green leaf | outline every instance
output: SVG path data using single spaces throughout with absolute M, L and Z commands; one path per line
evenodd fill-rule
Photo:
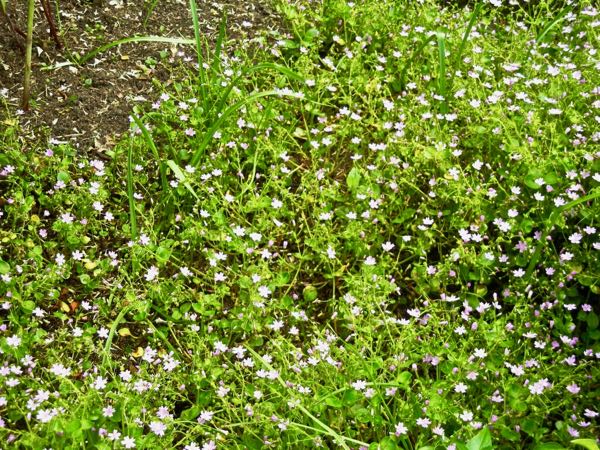
M 156 258 L 159 263 L 162 264 L 166 263 L 169 259 L 172 253 L 172 249 L 160 246 L 156 251 Z
M 376 443 L 376 448 L 379 450 L 394 450 L 398 449 L 398 447 L 396 443 L 391 437 L 387 436 L 382 439 L 377 445 Z
M 505 428 L 500 431 L 501 436 L 510 441 L 514 442 L 519 441 L 521 437 L 520 434 L 508 428 Z
M 347 184 L 347 185 L 350 191 L 354 191 L 359 187 L 360 183 L 362 177 L 359 169 L 355 167 L 350 170 L 346 180 Z
M 33 311 L 35 309 L 36 305 L 37 304 L 33 301 L 29 300 L 24 300 L 21 306 L 24 311 L 29 312 Z
M 318 293 L 317 289 L 313 286 L 311 285 L 307 285 L 303 290 L 303 299 L 309 302 L 313 301 L 318 297 Z
M 576 439 L 571 441 L 571 443 L 576 445 L 581 446 L 589 450 L 600 450 L 595 440 L 591 439 Z
M 68 173 L 63 171 L 60 171 L 57 176 L 57 180 L 62 182 L 67 183 L 70 181 L 70 177 Z
M 535 435 L 535 433 L 537 430 L 537 424 L 534 420 L 530 419 L 526 419 L 524 420 L 523 420 L 521 425 L 524 432 L 531 436 Z
M 262 336 L 253 336 L 253 337 L 249 339 L 248 344 L 249 346 L 254 347 L 262 347 L 263 343 L 264 345 L 264 338 L 263 340 Z
M 332 396 L 331 397 L 327 397 L 325 400 L 325 403 L 329 406 L 333 407 L 334 408 L 342 408 L 343 406 L 343 404 L 341 400 L 336 397 Z
M 545 443 L 541 443 L 534 447 L 533 450 L 567 450 L 564 446 L 558 443 L 552 442 L 549 442 Z
M 398 383 L 403 384 L 409 384 L 412 378 L 412 374 L 410 372 L 406 371 L 405 371 L 401 373 L 400 374 L 398 378 Z
M 64 431 L 69 434 L 73 434 L 81 428 L 81 423 L 79 419 L 75 418 L 74 418 L 65 425 L 65 427 Z
M 416 212 L 416 210 L 412 208 L 408 208 L 403 210 L 401 214 L 392 220 L 392 223 L 397 224 L 401 224 L 405 222 L 407 220 L 413 218 Z
M 538 184 L 534 181 L 539 178 L 543 178 L 540 174 L 536 173 L 530 173 L 525 177 L 524 181 L 525 185 L 530 188 L 535 190 L 540 189 L 541 185 Z
M 0 275 L 4 275 L 9 273 L 10 271 L 10 265 L 6 262 L 4 260 L 0 259 Z
M 195 405 L 181 412 L 180 418 L 184 420 L 192 420 L 196 418 L 200 413 L 202 409 L 200 405 Z
M 242 441 L 246 448 L 250 449 L 251 450 L 259 450 L 263 448 L 263 444 L 261 440 L 254 436 L 252 436 L 248 434 L 244 434 L 242 437 Z
M 344 395 L 343 396 L 343 403 L 347 406 L 351 406 L 355 404 L 360 398 L 360 396 L 358 392 L 352 389 L 345 391 Z
M 199 198 L 187 180 L 186 176 L 180 167 L 172 160 L 167 160 L 167 164 L 171 169 L 176 177 L 193 196 L 198 200 L 200 200 Z
M 593 312 L 589 312 L 587 316 L 587 323 L 589 328 L 592 329 L 596 329 L 598 326 L 600 321 L 599 320 L 598 315 Z
M 493 450 L 491 434 L 488 428 L 484 428 L 467 443 L 467 450 Z

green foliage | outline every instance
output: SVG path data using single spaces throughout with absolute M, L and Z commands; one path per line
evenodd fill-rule
M 182 47 L 181 66 L 153 103 L 133 110 L 131 133 L 101 160 L 54 141 L 23 144 L 15 124 L 0 130 L 0 242 L 1 352 L 0 436 L 16 448 L 99 448 L 213 448 L 520 449 L 597 448 L 600 355 L 598 237 L 600 158 L 597 149 L 597 16 L 585 1 L 567 13 L 544 2 L 536 12 L 479 2 L 471 9 L 445 8 L 434 2 L 282 2 L 280 9 L 290 23 L 290 35 L 264 34 L 248 45 L 228 43 L 223 19 L 216 45 L 209 50 L 199 31 L 200 20 L 191 1 L 197 48 Z

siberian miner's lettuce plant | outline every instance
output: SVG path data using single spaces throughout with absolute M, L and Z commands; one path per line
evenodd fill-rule
M 179 53 L 188 78 L 165 85 L 161 96 L 132 115 L 131 134 L 106 157 L 80 154 L 64 143 L 25 146 L 10 128 L 4 131 L 0 156 L 0 293 L 1 299 L 0 438 L 13 448 L 354 449 L 530 449 L 597 448 L 600 408 L 599 250 L 600 116 L 599 12 L 591 2 L 547 2 L 519 7 L 515 2 L 492 0 L 461 8 L 432 2 L 281 1 L 278 6 L 289 22 L 289 36 L 266 35 L 245 46 L 227 45 L 204 61 L 203 83 L 193 54 Z

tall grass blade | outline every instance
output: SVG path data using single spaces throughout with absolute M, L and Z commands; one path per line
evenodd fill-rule
M 182 169 L 172 160 L 167 160 L 167 164 L 171 169 L 176 177 L 184 186 L 195 198 L 198 202 L 200 199 L 187 180 L 187 178 Z
M 401 89 L 404 89 L 406 84 L 406 76 L 408 69 L 411 65 L 415 58 L 421 54 L 426 46 L 436 38 L 436 36 L 432 35 L 423 42 L 421 44 L 413 53 L 409 59 L 404 66 L 400 76 L 400 81 Z
M 107 365 L 112 368 L 111 348 L 115 333 L 117 329 L 123 320 L 126 314 L 131 311 L 134 307 L 134 305 L 130 305 L 125 307 L 121 310 L 112 324 L 106 341 L 104 345 L 103 358 L 103 365 Z
M 148 20 L 149 20 L 158 2 L 158 0 L 152 0 L 152 1 L 147 10 L 143 21 L 143 25 L 142 25 L 144 29 L 146 28 Z
M 446 35 L 443 31 L 439 31 L 436 33 L 438 45 L 439 69 L 438 94 L 444 98 L 441 105 L 441 110 L 442 114 L 446 114 L 448 111 L 448 103 L 446 95 Z
M 219 33 L 215 45 L 215 50 L 213 55 L 213 59 L 211 67 L 212 72 L 216 74 L 220 71 L 221 60 L 221 56 L 223 45 L 226 35 L 226 30 L 227 16 L 224 10 L 220 24 L 219 29 Z
M 204 153 L 204 151 L 208 145 L 214 134 L 227 119 L 245 105 L 250 102 L 259 98 L 273 96 L 298 98 L 298 94 L 290 93 L 284 93 L 276 91 L 264 91 L 258 93 L 252 94 L 248 96 L 226 109 L 208 129 L 204 134 L 204 138 L 194 153 L 190 163 L 194 167 L 196 167 Z
M 284 66 L 274 63 L 261 63 L 244 70 L 244 71 L 235 78 L 232 81 L 224 91 L 219 101 L 214 104 L 216 109 L 217 113 L 223 110 L 230 93 L 242 78 L 253 72 L 270 69 L 280 73 L 291 79 L 304 83 L 305 81 L 304 77 Z
M 131 228 L 131 240 L 136 241 L 138 236 L 137 221 L 135 205 L 133 181 L 133 143 L 130 141 L 127 156 L 127 190 L 129 202 L 130 230 Z
M 192 45 L 196 42 L 190 39 L 180 38 L 175 38 L 156 36 L 136 36 L 117 40 L 108 43 L 95 49 L 80 57 L 75 57 L 73 62 L 79 64 L 83 64 L 85 63 L 97 55 L 117 46 L 128 43 L 147 42 L 168 43 L 186 45 Z
M 481 11 L 483 6 L 483 2 L 481 0 L 476 6 L 472 13 L 457 53 L 455 63 L 455 69 L 459 69 L 462 59 L 462 55 L 471 32 L 479 15 Z M 454 74 L 451 79 L 454 80 Z
M 532 256 L 524 278 L 525 280 L 529 281 L 531 276 L 540 257 L 542 249 L 546 244 L 546 240 L 548 235 L 556 223 L 557 220 L 563 212 L 582 203 L 594 200 L 600 197 L 600 189 L 597 188 L 587 195 L 562 206 L 551 213 L 547 222 L 546 227 L 536 247 Z
M 346 450 L 350 450 L 345 441 L 351 442 L 359 445 L 365 448 L 370 444 L 364 442 L 343 436 L 339 434 L 334 430 L 315 416 L 301 404 L 297 404 L 297 408 L 314 421 L 321 429 L 319 431 L 329 436 L 338 445 Z M 253 349 L 249 346 L 244 347 L 269 370 L 274 371 L 273 366 L 268 362 Z M 287 390 L 287 385 L 279 375 L 276 380 Z
M 33 34 L 34 20 L 35 0 L 28 0 L 27 32 L 26 37 L 26 49 L 24 73 L 22 107 L 26 112 L 29 108 L 31 81 L 31 70 L 32 56 Z
M 540 43 L 549 32 L 557 25 L 561 22 L 565 20 L 567 15 L 572 11 L 572 7 L 566 7 L 558 16 L 558 17 L 549 23 L 536 39 L 536 43 Z
M 157 149 L 153 140 L 150 134 L 142 122 L 135 113 L 131 116 L 140 130 L 143 138 L 148 147 L 150 148 L 154 157 L 156 161 L 159 165 L 162 187 L 164 192 L 167 192 L 169 188 L 166 176 L 166 168 L 164 163 L 161 159 Z
M 189 0 L 190 7 L 192 18 L 197 58 L 201 100 L 205 110 L 208 104 L 208 101 L 206 93 L 206 83 L 207 81 L 204 66 L 204 62 L 201 37 L 200 32 L 198 14 L 197 6 L 195 0 Z

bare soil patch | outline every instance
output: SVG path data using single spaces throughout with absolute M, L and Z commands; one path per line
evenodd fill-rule
M 194 61 L 195 49 L 190 46 L 175 46 L 157 43 L 137 43 L 125 44 L 98 55 L 83 66 L 69 65 L 55 66 L 70 61 L 67 55 L 77 53 L 82 55 L 109 42 L 137 35 L 152 35 L 193 38 L 193 31 L 189 5 L 186 0 L 160 0 L 144 25 L 151 2 L 140 0 L 107 0 L 101 7 L 83 0 L 62 0 L 56 18 L 64 48 L 57 49 L 48 31 L 48 27 L 40 6 L 37 11 L 32 88 L 32 108 L 28 113 L 18 110 L 22 92 L 23 54 L 19 49 L 17 38 L 0 19 L 0 95 L 8 101 L 9 111 L 0 111 L 0 124 L 7 120 L 8 113 L 17 115 L 28 137 L 39 139 L 42 133 L 47 134 L 46 138 L 69 142 L 78 148 L 87 151 L 104 147 L 129 128 L 129 115 L 134 104 L 157 98 L 155 80 L 165 83 L 172 77 L 181 76 L 181 62 Z M 216 37 L 224 10 L 227 15 L 227 36 L 239 43 L 250 40 L 258 34 L 283 29 L 282 21 L 265 0 L 198 0 L 201 32 L 211 40 Z M 11 2 L 14 21 L 24 30 L 26 2 Z

